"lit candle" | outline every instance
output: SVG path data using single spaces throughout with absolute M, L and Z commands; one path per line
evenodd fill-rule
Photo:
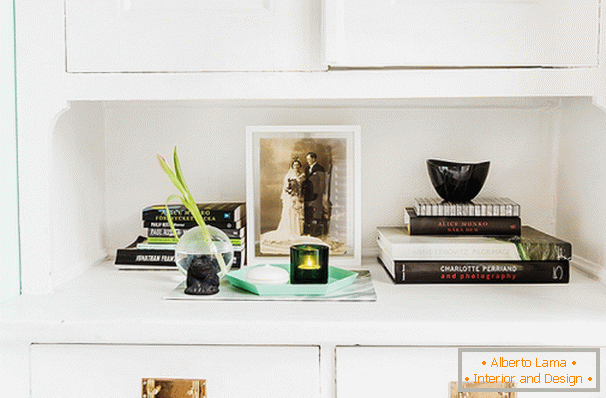
M 324 284 L 328 282 L 328 257 L 329 247 L 324 245 L 305 244 L 291 246 L 290 252 L 291 256 L 290 273 L 290 280 L 291 284 Z
M 321 267 L 317 262 L 316 258 L 313 254 L 309 254 L 299 267 L 306 270 L 320 269 Z

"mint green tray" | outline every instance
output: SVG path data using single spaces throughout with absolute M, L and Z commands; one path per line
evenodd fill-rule
M 285 284 L 273 285 L 257 284 L 251 283 L 246 280 L 246 273 L 254 267 L 245 267 L 245 268 L 229 272 L 225 276 L 233 286 L 246 290 L 261 296 L 316 296 L 325 295 L 346 287 L 352 284 L 357 277 L 357 273 L 355 272 L 333 267 L 329 267 L 329 278 L 327 284 L 290 284 L 290 282 Z M 273 264 L 288 271 L 291 265 L 287 264 Z

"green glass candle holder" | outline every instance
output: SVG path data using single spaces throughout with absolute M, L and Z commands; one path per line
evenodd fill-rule
M 326 284 L 328 281 L 328 267 L 329 247 L 324 245 L 307 244 L 291 245 L 290 252 L 290 284 Z

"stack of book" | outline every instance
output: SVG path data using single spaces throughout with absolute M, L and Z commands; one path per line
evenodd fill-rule
M 144 208 L 142 212 L 143 225 L 147 232 L 147 236 L 140 236 L 129 246 L 117 250 L 115 263 L 119 268 L 154 269 L 177 269 L 174 260 L 174 251 L 178 241 L 169 225 L 166 214 L 166 209 L 164 205 L 155 205 Z M 246 207 L 244 202 L 223 202 L 221 203 L 201 203 L 197 206 L 206 224 L 221 229 L 229 238 L 234 248 L 234 260 L 232 268 L 238 268 L 245 265 L 246 257 L 245 253 L 246 247 Z M 198 225 L 190 213 L 183 205 L 169 205 L 169 210 L 176 232 L 179 237 L 188 230 Z
M 571 244 L 526 225 L 521 225 L 519 205 L 503 198 L 476 201 L 464 204 L 456 204 L 418 199 L 414 208 L 407 208 L 406 226 L 398 227 L 378 227 L 379 260 L 396 283 L 558 283 L 567 283 L 569 279 L 569 264 L 572 254 Z

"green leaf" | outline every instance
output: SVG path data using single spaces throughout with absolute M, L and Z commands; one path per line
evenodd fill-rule
M 165 206 L 168 222 L 175 237 L 179 240 L 168 207 L 168 202 L 172 199 L 179 199 L 192 215 L 201 229 L 205 240 L 209 245 L 211 251 L 216 257 L 223 275 L 227 272 L 225 262 L 222 256 L 218 251 L 216 245 L 213 241 L 209 231 L 205 223 L 196 203 L 187 187 L 180 165 L 177 153 L 177 149 L 175 146 L 174 153 L 174 162 L 175 172 L 169 167 L 165 159 L 159 154 L 156 155 L 163 170 L 183 196 L 172 195 L 167 198 Z
M 174 148 L 174 153 L 173 157 L 174 161 L 174 167 L 177 180 L 180 182 L 184 189 L 186 194 L 187 194 L 188 198 L 193 200 L 192 196 L 186 184 L 181 168 L 177 153 L 177 147 Z
M 186 196 L 186 192 L 185 189 L 181 183 L 180 183 L 175 174 L 170 168 L 163 157 L 159 154 L 157 154 L 157 157 L 160 164 L 163 170 L 177 189 L 181 192 L 183 196 Z
M 516 247 L 521 259 L 522 260 L 526 261 L 530 260 L 530 257 L 527 252 L 525 247 L 524 246 L 521 242 L 517 242 L 519 243 L 516 243 Z
M 169 210 L 168 205 L 171 199 L 178 199 L 183 203 L 185 203 L 182 197 L 179 196 L 175 194 L 176 195 L 170 195 L 166 200 L 165 206 L 167 217 L 168 222 L 171 229 L 176 239 L 179 240 L 179 236 L 178 236 Z

